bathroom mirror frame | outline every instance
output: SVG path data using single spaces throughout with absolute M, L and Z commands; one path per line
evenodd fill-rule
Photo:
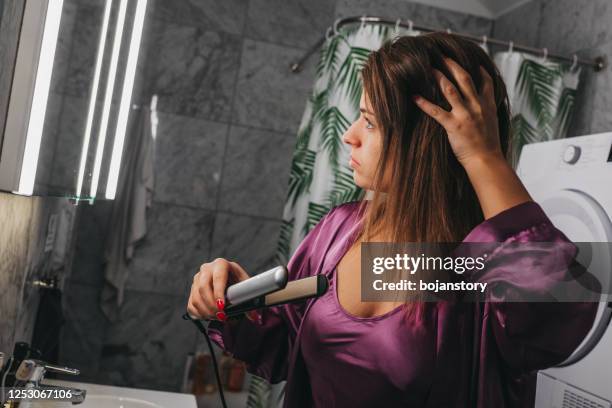
M 50 0 L 26 1 L 18 39 L 18 46 L 10 89 L 8 106 L 2 140 L 2 149 L 0 153 L 0 190 L 8 191 L 24 195 L 32 195 L 43 123 L 50 83 L 51 70 L 38 69 L 39 61 L 54 56 L 59 30 L 59 22 L 61 15 L 61 7 L 58 13 L 47 13 Z M 33 116 L 39 113 L 42 107 L 43 120 Z

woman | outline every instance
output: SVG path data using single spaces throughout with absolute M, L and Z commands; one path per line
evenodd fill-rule
M 250 277 L 238 264 L 221 258 L 203 265 L 194 278 L 187 310 L 193 315 L 211 319 L 208 330 L 215 343 L 247 363 L 249 371 L 274 383 L 287 379 L 285 407 L 504 407 L 527 406 L 533 395 L 533 371 L 560 363 L 575 349 L 591 327 L 596 309 L 596 303 L 550 303 L 362 302 L 360 298 L 360 243 L 368 241 L 395 242 L 480 242 L 528 241 L 569 242 L 533 201 L 507 161 L 510 135 L 509 103 L 503 81 L 492 61 L 476 44 L 448 33 L 432 33 L 414 37 L 404 37 L 385 43 L 380 50 L 371 53 L 361 73 L 363 82 L 360 115 L 342 138 L 350 145 L 355 184 L 373 193 L 372 199 L 343 204 L 332 209 L 306 237 L 289 261 L 290 280 L 323 273 L 331 280 L 330 290 L 318 300 L 263 309 L 244 318 L 225 320 L 223 299 L 226 286 Z M 487 300 L 504 300 L 504 277 L 524 257 L 516 247 L 496 253 L 502 264 L 490 258 L 486 271 L 473 280 L 490 283 Z M 531 282 L 541 275 L 567 281 L 568 268 L 550 270 L 560 254 L 538 253 L 538 267 L 515 275 L 513 286 L 529 294 Z

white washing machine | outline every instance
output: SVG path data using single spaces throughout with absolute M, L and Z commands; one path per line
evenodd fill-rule
M 612 132 L 604 133 L 526 145 L 522 150 L 517 170 L 519 176 L 534 200 L 540 204 L 555 226 L 563 232 L 574 242 L 612 242 Z M 538 379 L 535 408 L 612 408 L 612 326 L 609 321 L 612 314 L 612 303 L 605 293 L 601 298 L 595 322 L 586 338 L 569 358 L 559 366 L 538 372 Z M 595 261 L 588 264 L 579 259 L 600 281 L 603 288 L 609 288 L 612 274 L 612 256 L 609 245 L 593 245 L 593 251 L 600 251 L 591 258 Z

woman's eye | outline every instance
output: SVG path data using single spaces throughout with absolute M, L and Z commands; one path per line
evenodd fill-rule
M 374 127 L 372 123 L 366 118 L 365 119 L 367 123 L 367 124 L 366 128 L 369 129 L 373 129 Z

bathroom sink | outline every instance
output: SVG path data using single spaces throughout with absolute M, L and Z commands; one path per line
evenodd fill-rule
M 83 389 L 87 391 L 84 403 L 74 405 L 69 402 L 40 401 L 32 404 L 32 408 L 62 408 L 66 407 L 81 408 L 197 408 L 196 400 L 194 395 L 188 394 L 122 387 L 49 379 L 45 379 L 42 383 L 64 387 Z

